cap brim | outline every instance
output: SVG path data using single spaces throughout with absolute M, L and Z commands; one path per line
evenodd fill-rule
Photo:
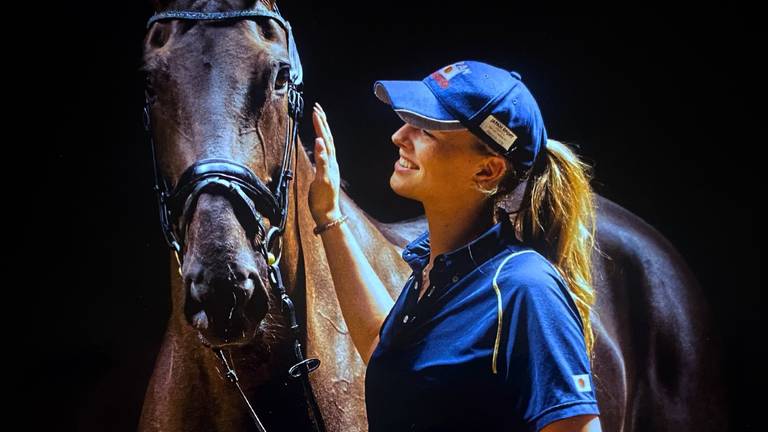
M 421 81 L 377 81 L 374 85 L 374 94 L 383 102 L 389 104 L 403 121 L 421 129 L 436 130 L 462 130 L 467 128 L 446 111 L 427 85 Z

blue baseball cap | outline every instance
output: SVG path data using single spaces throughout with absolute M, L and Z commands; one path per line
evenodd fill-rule
M 390 105 L 403 121 L 421 129 L 436 130 L 469 130 L 499 153 L 513 161 L 516 167 L 526 170 L 532 166 L 538 154 L 546 148 L 547 136 L 543 120 L 537 103 L 517 72 L 505 70 L 485 63 L 473 61 L 461 61 L 441 68 L 420 81 L 377 81 L 374 85 L 374 93 L 382 101 Z

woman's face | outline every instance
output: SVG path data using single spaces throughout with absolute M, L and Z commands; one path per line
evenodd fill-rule
M 464 196 L 468 193 L 480 194 L 473 187 L 476 181 L 483 178 L 489 156 L 481 154 L 477 149 L 477 138 L 467 130 L 451 131 L 438 131 L 421 129 L 406 124 L 393 134 L 392 141 L 399 149 L 400 158 L 394 163 L 394 171 L 390 179 L 390 186 L 398 195 L 419 201 L 423 203 L 452 196 Z

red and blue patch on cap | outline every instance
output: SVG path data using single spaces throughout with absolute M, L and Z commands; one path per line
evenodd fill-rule
M 431 74 L 431 78 L 443 89 L 449 88 L 450 80 L 458 75 L 471 73 L 471 70 L 467 64 L 462 61 L 447 66 Z

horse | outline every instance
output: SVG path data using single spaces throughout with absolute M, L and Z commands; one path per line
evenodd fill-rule
M 158 188 L 166 181 L 172 189 L 192 185 L 174 213 L 160 190 L 161 221 L 172 249 L 170 253 L 172 313 L 147 388 L 138 427 L 140 431 L 255 430 L 308 430 L 319 422 L 300 388 L 285 371 L 304 346 L 309 360 L 317 358 L 323 363 L 307 377 L 326 431 L 365 431 L 364 365 L 354 347 L 339 307 L 321 239 L 311 233 L 314 223 L 307 206 L 309 185 L 314 174 L 313 162 L 295 134 L 291 86 L 301 72 L 289 25 L 281 19 L 273 0 L 157 1 L 155 11 L 183 11 L 151 22 L 144 40 L 144 69 L 148 77 L 146 114 L 153 142 Z M 597 299 L 593 319 L 596 339 L 593 374 L 604 431 L 637 431 L 722 430 L 718 346 L 710 339 L 711 319 L 698 283 L 677 251 L 659 232 L 620 205 L 597 195 L 597 241 L 593 271 Z M 400 255 L 405 244 L 427 228 L 424 216 L 394 223 L 381 223 L 363 210 L 342 189 L 341 208 L 364 253 L 394 299 L 411 271 Z M 303 327 L 293 342 L 294 322 L 284 314 L 285 298 L 270 288 L 279 277 Z M 263 245 L 272 238 L 274 219 L 282 226 L 277 257 Z M 265 189 L 267 183 L 285 187 L 277 200 Z M 250 406 L 264 423 L 255 429 Z M 260 11 L 260 15 L 236 15 L 238 11 Z M 286 177 L 285 164 L 293 168 Z

